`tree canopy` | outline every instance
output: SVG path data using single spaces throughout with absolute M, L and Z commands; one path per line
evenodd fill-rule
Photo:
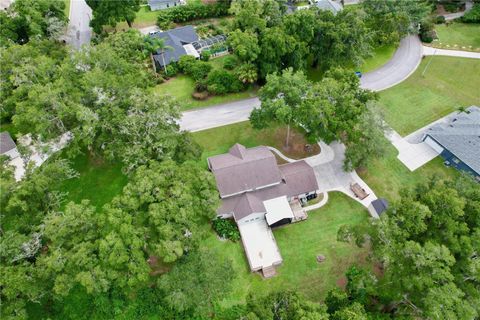
M 101 0 L 86 0 L 87 4 L 92 8 L 93 17 L 90 24 L 94 31 L 98 34 L 102 33 L 104 26 L 108 26 L 115 27 L 118 22 L 122 21 L 126 21 L 131 28 L 137 12 L 140 8 L 140 0 L 119 0 L 115 1 Z

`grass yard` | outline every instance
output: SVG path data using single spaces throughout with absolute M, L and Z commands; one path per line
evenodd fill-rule
M 301 132 L 294 130 L 291 131 L 290 150 L 284 151 L 284 143 L 286 135 L 286 128 L 282 126 L 278 126 L 270 129 L 258 130 L 253 129 L 248 121 L 220 127 L 198 132 L 192 134 L 195 140 L 204 150 L 202 157 L 202 163 L 206 164 L 206 158 L 215 155 L 227 152 L 231 146 L 238 142 L 248 147 L 252 147 L 260 145 L 266 145 L 275 147 L 289 157 L 298 159 L 320 153 L 319 147 L 315 144 L 311 153 L 305 152 L 304 147 L 307 142 Z
M 70 4 L 72 0 L 63 0 L 65 4 L 65 7 L 64 12 L 67 19 L 69 18 L 69 16 Z
M 133 23 L 132 28 L 142 28 L 156 25 L 158 13 L 161 11 L 151 11 L 148 5 L 140 6 L 140 10 L 136 13 L 136 17 Z M 119 22 L 115 28 L 118 31 L 127 30 L 129 27 L 125 20 L 121 22 Z M 106 30 L 110 32 L 113 30 L 112 28 L 106 27 Z
M 79 202 L 83 199 L 89 199 L 92 205 L 100 207 L 112 199 L 121 192 L 127 181 L 127 177 L 121 173 L 121 163 L 110 163 L 97 160 L 86 154 L 77 156 L 71 163 L 72 167 L 81 175 L 77 178 L 68 180 L 64 182 L 62 191 L 68 192 L 67 201 Z
M 213 232 L 204 242 L 204 246 L 207 246 L 218 252 L 221 257 L 233 260 L 233 273 L 238 275 L 233 284 L 233 292 L 225 297 L 221 303 L 226 306 L 243 302 L 249 292 L 260 294 L 265 294 L 273 290 L 286 289 L 296 290 L 304 295 L 309 299 L 315 301 L 321 301 L 329 290 L 340 284 L 344 284 L 344 273 L 351 264 L 369 265 L 366 261 L 367 249 L 358 248 L 354 245 L 336 241 L 337 230 L 344 224 L 359 224 L 368 221 L 368 213 L 360 204 L 344 195 L 339 193 L 331 193 L 329 201 L 324 207 L 309 213 L 309 218 L 305 221 L 280 228 L 273 231 L 283 259 L 283 264 L 277 268 L 277 276 L 268 280 L 263 280 L 259 274 L 251 273 L 241 243 L 224 242 L 217 239 Z M 326 261 L 320 264 L 315 260 L 318 254 L 326 255 Z
M 408 134 L 456 110 L 461 106 L 480 105 L 480 60 L 476 59 L 434 56 L 424 58 L 419 67 L 409 78 L 400 84 L 380 93 L 380 102 L 384 109 L 387 123 L 402 135 Z M 425 71 L 424 77 L 421 75 Z
M 396 50 L 397 46 L 395 45 L 386 45 L 378 47 L 373 50 L 373 55 L 365 60 L 361 66 L 357 67 L 352 67 L 352 69 L 360 71 L 363 73 L 369 72 L 379 68 L 389 61 L 393 56 Z M 315 68 L 309 68 L 306 73 L 309 80 L 314 81 L 318 81 L 322 79 L 323 75 L 323 71 L 319 69 Z
M 389 200 L 395 200 L 399 199 L 399 191 L 403 188 L 411 187 L 418 183 L 425 181 L 431 176 L 436 175 L 443 178 L 452 179 L 460 174 L 456 169 L 444 166 L 443 161 L 439 156 L 420 168 L 412 172 L 397 159 L 397 150 L 389 143 L 388 148 L 384 157 L 371 160 L 366 169 L 359 172 L 359 174 L 364 180 L 374 191 L 377 197 L 383 197 Z
M 435 28 L 439 39 L 434 41 L 429 45 L 440 48 L 463 50 L 480 52 L 480 24 L 452 23 L 448 24 L 444 24 L 436 25 Z

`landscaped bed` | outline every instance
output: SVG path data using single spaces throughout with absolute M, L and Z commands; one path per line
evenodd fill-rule
M 415 73 L 402 83 L 380 93 L 380 101 L 385 112 L 386 122 L 402 135 L 406 135 L 456 110 L 460 107 L 466 107 L 480 104 L 480 60 L 476 59 L 436 56 L 431 56 L 423 59 Z
M 369 250 L 358 248 L 354 245 L 337 241 L 337 230 L 344 224 L 355 225 L 368 221 L 368 213 L 360 204 L 344 195 L 339 193 L 331 193 L 329 201 L 324 207 L 309 213 L 309 218 L 305 221 L 275 229 L 274 235 L 283 259 L 283 264 L 277 268 L 277 275 L 266 282 L 259 274 L 251 273 L 240 242 L 220 241 L 213 232 L 202 244 L 213 249 L 222 257 L 233 260 L 233 272 L 238 276 L 233 285 L 234 291 L 223 299 L 222 304 L 227 306 L 244 301 L 249 292 L 263 294 L 277 289 L 296 289 L 310 299 L 316 301 L 323 299 L 328 291 L 338 285 L 344 283 L 344 273 L 351 264 L 364 265 L 369 265 L 365 258 Z M 327 259 L 319 264 L 316 259 L 319 254 L 324 255 Z
M 480 52 L 480 24 L 452 23 L 447 24 L 441 24 L 434 26 L 437 33 L 438 39 L 433 41 L 430 45 L 434 47 L 447 49 L 451 49 Z

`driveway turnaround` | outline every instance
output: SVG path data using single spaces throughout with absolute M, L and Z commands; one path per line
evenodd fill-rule
M 404 80 L 417 69 L 422 57 L 422 45 L 418 37 L 411 35 L 402 40 L 399 47 L 391 60 L 378 70 L 364 74 L 360 82 L 362 88 L 378 91 L 383 90 L 395 85 Z M 181 130 L 198 131 L 244 121 L 248 120 L 249 115 L 254 108 L 260 106 L 260 101 L 256 98 L 248 98 L 250 99 L 240 100 L 235 102 L 222 104 L 210 107 L 184 112 L 180 121 Z
M 70 4 L 69 21 L 67 32 L 66 42 L 73 46 L 74 48 L 79 49 L 84 45 L 90 43 L 92 31 L 89 25 L 92 17 L 92 10 L 87 4 L 85 0 L 70 0 Z
M 367 208 L 373 200 L 378 199 L 373 191 L 358 175 L 355 171 L 347 172 L 343 170 L 343 162 L 345 158 L 345 147 L 343 144 L 336 142 L 331 143 L 330 145 L 320 142 L 321 151 L 320 154 L 302 159 L 306 161 L 314 170 L 319 188 L 318 192 L 324 194 L 324 198 L 318 207 L 323 206 L 329 199 L 325 195 L 330 191 L 338 191 L 343 193 L 360 203 Z M 350 188 L 351 183 L 358 183 L 366 192 L 368 196 L 362 200 L 356 197 Z M 276 149 L 270 147 L 270 150 L 277 154 L 283 159 L 289 162 L 300 161 L 288 158 Z M 378 215 L 373 215 L 374 218 L 378 218 Z M 312 209 L 318 208 L 314 205 Z

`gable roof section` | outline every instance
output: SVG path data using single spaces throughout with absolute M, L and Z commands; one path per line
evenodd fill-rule
M 262 201 L 253 194 L 247 193 L 240 196 L 237 202 L 233 211 L 234 213 L 234 217 L 236 221 L 240 220 L 249 215 L 255 213 L 260 213 L 265 212 L 265 208 Z
M 306 193 L 318 190 L 318 185 L 313 168 L 309 165 L 303 160 L 278 166 L 282 174 L 282 178 L 285 182 L 286 188 L 286 195 L 290 196 L 295 196 Z
M 197 41 L 199 39 L 193 26 L 189 25 L 162 32 L 158 32 L 151 35 L 151 37 L 160 38 L 165 40 L 165 46 L 169 47 L 171 48 L 165 50 L 162 58 L 162 53 L 160 50 L 154 55 L 154 59 L 159 65 L 163 66 L 165 61 L 165 65 L 167 65 L 173 61 L 178 61 L 180 57 L 187 54 L 187 53 L 183 46 L 190 43 Z
M 15 143 L 11 137 L 9 133 L 10 132 L 5 131 L 0 133 L 0 154 L 2 154 L 6 153 L 11 150 L 16 148 L 16 144 Z
M 276 161 L 275 157 L 267 147 L 261 146 L 247 149 L 240 144 L 236 144 L 230 149 L 228 153 L 208 158 L 209 166 L 214 174 L 221 197 L 227 197 L 239 193 L 280 183 L 281 177 Z
M 448 124 L 438 124 L 428 129 L 425 133 L 440 144 L 473 170 L 479 174 L 480 174 L 480 108 L 476 106 L 473 106 L 468 108 L 466 113 L 461 113 Z
M 330 11 L 335 14 L 342 10 L 343 8 L 341 5 L 333 1 L 329 0 L 317 0 L 314 5 L 318 8 L 322 10 L 326 10 Z

